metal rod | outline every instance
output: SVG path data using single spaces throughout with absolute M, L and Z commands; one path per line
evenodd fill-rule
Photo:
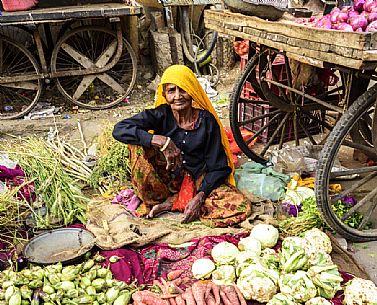
M 275 115 L 266 125 L 265 125 L 260 128 L 251 138 L 246 141 L 247 146 L 248 145 L 258 136 L 268 127 L 269 127 L 269 124 L 270 126 L 272 122 L 280 116 L 280 114 Z
M 370 166 L 368 167 L 360 168 L 356 169 L 352 169 L 346 170 L 341 171 L 331 172 L 331 178 L 333 178 L 333 179 L 340 176 L 345 176 L 349 175 L 365 173 L 373 171 L 377 171 L 377 166 Z
M 366 183 L 370 180 L 377 176 L 377 171 L 375 171 L 366 176 L 362 179 L 353 184 L 350 188 L 348 188 L 338 195 L 332 198 L 332 200 L 336 200 L 340 199 L 350 193 L 357 189 L 359 187 Z
M 117 49 L 115 55 L 112 59 L 107 65 L 102 68 L 84 69 L 72 69 L 60 71 L 58 72 L 56 71 L 49 73 L 32 74 L 15 76 L 0 77 L 0 84 L 12 83 L 20 81 L 36 80 L 40 79 L 49 78 L 55 78 L 69 76 L 81 76 L 95 74 L 100 74 L 106 72 L 114 67 L 118 62 L 122 54 L 123 50 L 123 37 L 121 28 L 120 23 L 116 23 L 117 33 Z
M 279 124 L 271 136 L 268 142 L 263 149 L 261 153 L 261 156 L 264 156 L 268 148 L 272 143 L 279 131 L 285 123 L 287 120 L 289 116 L 289 113 L 286 113 L 283 119 Z
M 323 101 L 316 98 L 312 96 L 299 91 L 299 90 L 290 87 L 275 81 L 262 77 L 261 80 L 262 81 L 268 82 L 277 86 L 294 92 L 306 98 L 316 102 L 319 104 L 324 106 L 337 112 L 342 113 L 344 112 L 342 108 L 335 106 Z
M 247 120 L 240 122 L 238 122 L 238 127 L 251 123 L 264 118 L 269 117 L 278 113 L 280 113 L 280 110 L 276 110 L 269 113 L 264 114 L 259 116 L 253 117 Z
M 368 209 L 368 210 L 365 214 L 364 212 L 364 216 L 361 222 L 358 227 L 359 230 L 363 229 L 364 227 L 367 223 L 370 218 L 372 213 L 375 209 L 377 205 L 377 201 L 375 200 Z

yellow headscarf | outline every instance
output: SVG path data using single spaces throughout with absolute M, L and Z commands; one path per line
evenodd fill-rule
M 193 98 L 193 107 L 203 109 L 209 111 L 215 118 L 220 128 L 222 144 L 223 144 L 228 160 L 228 165 L 231 167 L 232 171 L 228 179 L 229 184 L 235 185 L 234 175 L 233 177 L 234 169 L 234 165 L 232 161 L 232 154 L 231 154 L 229 142 L 221 122 L 208 97 L 191 69 L 183 65 L 173 65 L 166 69 L 161 78 L 161 81 L 157 89 L 155 107 L 168 102 L 163 95 L 163 84 L 174 84 L 187 92 Z

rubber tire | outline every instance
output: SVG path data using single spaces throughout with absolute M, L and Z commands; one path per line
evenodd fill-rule
M 132 73 L 132 78 L 131 82 L 128 87 L 127 90 L 123 96 L 107 104 L 99 106 L 92 106 L 78 101 L 74 101 L 73 99 L 65 90 L 61 85 L 58 78 L 56 78 L 56 83 L 59 90 L 64 97 L 71 102 L 77 105 L 87 109 L 97 110 L 106 109 L 110 108 L 122 102 L 124 98 L 128 96 L 135 84 L 137 75 L 137 57 L 130 44 L 124 37 L 123 40 L 123 48 L 126 48 L 130 56 L 132 63 L 133 68 Z M 58 53 L 64 41 L 79 32 L 89 30 L 94 30 L 106 33 L 112 35 L 116 38 L 116 33 L 103 27 L 91 26 L 85 26 L 76 28 L 69 32 L 63 35 L 63 36 L 57 43 L 53 51 L 51 59 L 51 68 L 52 72 L 57 72 L 56 67 L 56 62 Z
M 334 217 L 331 205 L 327 197 L 330 177 L 330 172 L 334 162 L 334 159 L 338 152 L 344 138 L 349 132 L 353 126 L 366 111 L 376 102 L 377 94 L 377 84 L 376 84 L 358 98 L 342 116 L 331 132 L 321 152 L 318 164 L 315 181 L 315 191 L 317 203 L 317 206 L 322 216 L 328 225 L 338 233 L 348 240 L 359 242 L 363 242 L 377 240 L 377 234 L 373 235 L 370 231 L 369 234 L 350 228 L 342 223 L 336 216 Z
M 7 117 L 0 116 L 0 120 L 5 120 L 16 119 L 20 118 L 29 113 L 32 109 L 37 103 L 40 97 L 43 90 L 43 83 L 42 79 L 38 79 L 38 84 L 39 88 L 36 95 L 34 99 L 27 108 L 26 108 L 22 111 L 10 116 L 5 116 Z M 0 39 L 5 41 L 10 44 L 20 49 L 27 57 L 30 61 L 34 67 L 35 71 L 36 69 L 36 74 L 40 74 L 40 68 L 38 62 L 29 50 L 21 44 L 17 42 L 7 38 L 3 36 L 0 36 Z
M 257 54 L 250 59 L 244 68 L 243 72 L 239 75 L 235 82 L 230 98 L 229 113 L 231 130 L 232 130 L 234 138 L 239 147 L 247 157 L 251 158 L 254 161 L 263 164 L 265 164 L 267 161 L 256 154 L 246 145 L 243 139 L 242 135 L 238 126 L 237 127 L 238 117 L 238 100 L 240 97 L 243 87 L 244 83 L 253 67 L 258 63 L 259 59 L 259 55 Z

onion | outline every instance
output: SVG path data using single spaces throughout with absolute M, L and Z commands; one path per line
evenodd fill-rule
M 369 13 L 367 17 L 369 23 L 373 22 L 373 21 L 377 20 L 377 12 L 372 12 L 374 13 Z
M 338 19 L 338 16 L 340 12 L 340 9 L 339 8 L 335 8 L 329 13 L 330 17 L 330 21 L 333 23 L 336 23 Z
M 363 30 L 367 27 L 368 23 L 367 19 L 365 17 L 359 16 L 355 16 L 351 18 L 350 18 L 348 22 L 352 27 L 355 32 L 357 30 L 355 29 L 362 28 Z
M 362 28 L 360 28 L 362 27 L 358 28 L 354 31 L 357 32 L 364 32 Z
M 343 31 L 349 32 L 353 32 L 353 29 L 351 25 L 346 23 L 342 23 L 338 25 L 337 29 Z
M 353 7 L 355 11 L 361 12 L 363 9 L 363 5 L 364 7 L 365 0 L 354 0 L 354 3 Z
M 337 18 L 337 22 L 344 23 L 342 22 L 347 22 L 348 18 L 348 12 L 344 12 L 342 11 L 338 14 Z
M 314 27 L 319 28 L 327 29 L 331 29 L 332 28 L 331 23 L 331 22 L 328 16 L 324 16 L 318 20 L 314 25 Z
M 373 6 L 375 2 L 374 0 L 365 0 L 363 7 L 364 11 L 371 12 L 371 6 Z
M 374 31 L 377 31 L 377 21 L 375 21 L 371 22 L 368 26 L 367 25 L 366 32 Z
M 355 16 L 359 16 L 359 13 L 356 11 L 350 11 L 348 14 L 348 19 L 349 19 Z

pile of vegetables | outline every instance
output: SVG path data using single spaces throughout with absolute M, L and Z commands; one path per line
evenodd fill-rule
M 8 243 L 10 247 L 15 244 L 21 239 L 23 238 L 22 233 L 24 229 L 25 225 L 23 220 L 28 213 L 28 202 L 20 200 L 16 197 L 18 190 L 19 192 L 20 186 L 15 188 L 6 190 L 6 191 L 0 194 L 0 240 L 4 242 L 4 243 Z
M 40 228 L 50 228 L 55 226 L 68 225 L 77 220 L 83 223 L 86 223 L 86 207 L 88 200 L 81 192 L 74 181 L 68 174 L 61 162 L 60 155 L 43 139 L 32 138 L 28 139 L 23 139 L 23 142 L 6 150 L 12 160 L 17 160 L 22 169 L 24 170 L 27 180 L 34 182 L 34 190 L 38 197 L 38 202 L 34 203 L 36 208 L 43 205 L 45 208 L 45 213 L 41 213 L 40 210 L 30 209 L 33 214 L 33 217 L 36 223 L 35 227 Z
M 339 8 L 335 8 L 328 14 L 321 17 L 312 17 L 310 21 L 313 27 L 327 29 L 331 29 L 352 32 L 368 32 L 377 30 L 377 0 L 354 0 L 354 6 L 345 6 L 340 9 Z
M 237 248 L 233 243 L 223 242 L 216 245 L 211 252 L 213 262 L 209 259 L 197 260 L 192 267 L 193 276 L 199 279 L 212 279 L 213 283 L 227 286 L 236 285 L 246 300 L 253 300 L 270 305 L 283 305 L 310 302 L 307 304 L 327 304 L 327 299 L 332 299 L 341 288 L 341 283 L 344 279 L 340 276 L 337 266 L 333 263 L 329 254 L 332 250 L 331 242 L 328 236 L 320 230 L 316 228 L 309 230 L 301 237 L 287 237 L 282 242 L 281 249 L 277 252 L 271 248 L 276 245 L 278 237 L 278 230 L 271 225 L 257 224 L 252 230 L 249 236 L 240 240 Z M 200 266 L 203 272 L 198 271 Z
M 295 217 L 290 217 L 284 220 L 279 223 L 279 230 L 282 236 L 293 236 L 298 235 L 303 232 L 309 230 L 313 228 L 321 228 L 325 225 L 318 210 L 316 203 L 315 197 L 309 197 L 301 202 L 300 207 L 293 204 L 287 204 L 283 205 L 283 210 L 288 214 Z
M 94 188 L 98 189 L 102 194 L 117 191 L 123 187 L 129 179 L 130 175 L 129 152 L 127 145 L 115 140 L 112 136 L 113 124 L 108 124 L 98 138 L 99 154 L 97 163 L 90 178 L 90 185 Z
M 126 305 L 129 303 L 132 293 L 137 290 L 135 284 L 127 285 L 121 281 L 114 280 L 110 270 L 99 265 L 95 262 L 104 261 L 103 257 L 99 255 L 78 265 L 72 265 L 63 267 L 61 263 L 50 265 L 45 267 L 35 266 L 16 272 L 9 269 L 0 273 L 0 304 L 19 305 L 32 305 L 43 304 L 47 305 L 60 304 L 90 304 L 94 305 L 103 304 Z

